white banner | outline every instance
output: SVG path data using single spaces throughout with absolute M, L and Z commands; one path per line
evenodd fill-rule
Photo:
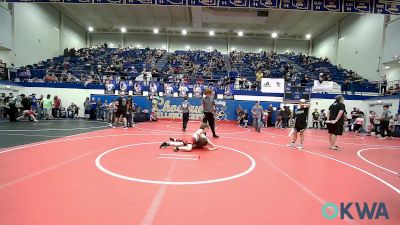
M 314 80 L 314 82 L 313 91 L 318 92 L 322 91 L 323 92 L 334 92 L 341 91 L 340 84 L 339 86 L 336 82 L 330 81 L 323 81 L 321 84 L 318 80 Z
M 262 78 L 261 83 L 261 92 L 266 93 L 284 93 L 284 79 L 282 78 Z

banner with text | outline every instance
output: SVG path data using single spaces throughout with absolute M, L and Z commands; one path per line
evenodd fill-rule
M 284 79 L 282 78 L 262 78 L 261 83 L 261 92 L 266 93 L 284 93 Z

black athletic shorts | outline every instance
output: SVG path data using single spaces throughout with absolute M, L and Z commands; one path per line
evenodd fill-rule
M 116 118 L 118 118 L 122 115 L 124 118 L 127 118 L 127 114 L 126 111 L 122 110 L 117 110 L 116 113 Z
M 328 123 L 327 126 L 329 135 L 330 134 L 339 135 L 339 136 L 343 134 L 343 125 L 341 124 L 336 124 L 338 123 L 334 124 Z
M 307 126 L 306 124 L 295 124 L 295 127 L 294 128 L 296 132 L 299 132 L 305 130 Z

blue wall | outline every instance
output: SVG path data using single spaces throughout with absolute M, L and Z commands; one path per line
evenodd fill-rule
M 151 105 L 157 103 L 158 112 L 159 118 L 181 118 L 181 111 L 180 106 L 184 98 L 178 97 L 164 97 L 157 100 L 151 100 L 147 97 L 141 96 L 133 96 L 133 100 L 135 104 L 143 109 L 151 110 Z M 221 100 L 215 100 L 217 112 L 216 116 L 218 120 L 236 120 L 237 116 L 236 114 L 236 110 L 239 105 L 244 109 L 247 109 L 249 114 L 249 119 L 250 125 L 252 121 L 251 109 L 255 103 L 254 101 Z M 189 98 L 189 102 L 191 105 L 190 113 L 191 119 L 201 119 L 203 115 L 201 104 L 201 99 Z M 96 99 L 100 98 L 102 102 L 106 99 L 108 102 L 116 100 L 119 97 L 115 95 L 90 95 Z M 270 104 L 274 107 L 279 108 L 281 103 L 279 102 L 262 102 L 261 104 L 266 110 Z

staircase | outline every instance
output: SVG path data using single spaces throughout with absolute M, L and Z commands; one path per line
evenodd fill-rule
M 170 54 L 171 53 L 166 53 L 156 62 L 156 66 L 157 70 L 162 70 L 166 64 L 167 63 L 167 59 Z

